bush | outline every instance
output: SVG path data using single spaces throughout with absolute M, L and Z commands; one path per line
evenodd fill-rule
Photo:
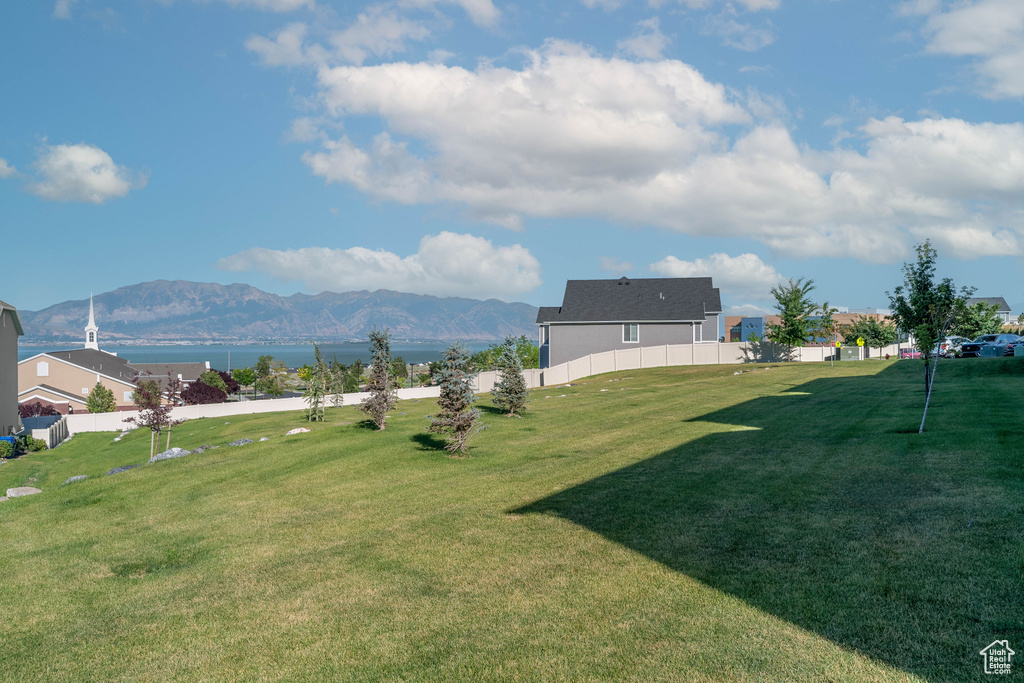
M 221 403 L 226 401 L 227 395 L 224 391 L 201 382 L 195 382 L 181 392 L 181 398 L 186 405 L 199 405 Z
M 13 453 L 13 447 L 10 442 L 6 441 L 0 441 L 0 459 L 6 459 L 12 457 Z
M 23 440 L 23 449 L 27 452 L 36 452 L 48 449 L 46 441 L 42 439 L 38 439 L 31 436 L 25 436 Z
M 30 403 L 24 403 L 19 405 L 19 414 L 21 418 L 27 418 L 41 416 L 53 416 L 59 414 L 52 405 L 45 405 L 38 401 Z

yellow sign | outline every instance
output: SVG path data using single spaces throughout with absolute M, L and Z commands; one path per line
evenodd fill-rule
M 835 347 L 836 348 L 840 348 L 842 347 L 842 343 L 837 341 L 834 343 Z
M 862 337 L 858 337 L 857 340 L 857 345 L 862 347 L 863 346 L 865 345 L 865 342 L 863 338 Z

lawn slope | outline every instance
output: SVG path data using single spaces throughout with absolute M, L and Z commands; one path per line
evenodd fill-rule
M 366 428 L 355 408 L 332 409 L 310 434 L 282 436 L 303 421 L 299 413 L 190 421 L 174 430 L 171 445 L 217 449 L 104 477 L 113 466 L 146 462 L 150 437 L 138 430 L 116 444 L 112 434 L 81 434 L 62 447 L 0 466 L 0 486 L 38 485 L 44 494 L 0 503 L 1 680 L 830 680 L 937 681 L 982 679 L 979 650 L 996 638 L 1024 644 L 1021 456 L 1024 363 L 1009 359 L 949 362 L 940 368 L 927 434 L 913 434 L 922 401 L 919 364 L 907 361 L 752 367 L 671 368 L 611 374 L 534 392 L 524 419 L 505 419 L 481 400 L 486 425 L 467 459 L 450 458 L 424 429 L 433 401 L 402 401 L 382 433 Z M 266 442 L 229 448 L 233 439 L 264 437 Z M 64 479 L 80 473 L 91 478 L 62 488 Z

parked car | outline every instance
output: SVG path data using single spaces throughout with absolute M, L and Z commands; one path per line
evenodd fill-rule
M 1024 336 L 1019 336 L 1017 340 L 1008 344 L 1004 355 L 1009 356 L 1013 356 L 1015 353 L 1015 348 L 1019 346 L 1024 346 Z
M 898 355 L 899 359 L 921 359 L 921 353 L 919 350 L 912 348 L 901 348 Z
M 966 337 L 958 336 L 948 336 L 938 346 L 938 355 L 947 358 L 960 357 L 962 344 L 972 341 Z
M 972 341 L 961 345 L 961 357 L 1000 357 L 1013 354 L 1013 344 L 1021 339 L 1016 334 L 985 334 Z

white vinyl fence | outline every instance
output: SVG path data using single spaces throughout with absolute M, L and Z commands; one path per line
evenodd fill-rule
M 763 343 L 760 348 L 741 342 L 668 345 L 617 350 L 593 354 L 545 369 L 528 369 L 523 371 L 528 389 L 567 383 L 581 378 L 609 372 L 669 366 L 735 364 L 781 360 L 783 350 Z M 284 398 L 177 407 L 172 412 L 173 419 L 192 419 L 273 412 L 306 410 L 308 406 L 303 398 Z M 119 431 L 133 428 L 124 419 L 138 415 L 136 410 L 111 413 L 67 415 L 65 428 L 70 432 Z M 798 347 L 793 350 L 793 361 L 820 362 L 829 360 L 834 349 L 827 347 Z M 439 386 L 398 389 L 399 399 L 435 398 L 439 396 Z M 497 380 L 498 371 L 488 371 L 476 374 L 473 389 L 478 393 L 489 393 Z M 357 405 L 370 394 L 364 392 L 344 395 L 343 405 Z M 871 350 L 872 355 L 897 354 L 897 346 L 891 346 L 879 351 Z

